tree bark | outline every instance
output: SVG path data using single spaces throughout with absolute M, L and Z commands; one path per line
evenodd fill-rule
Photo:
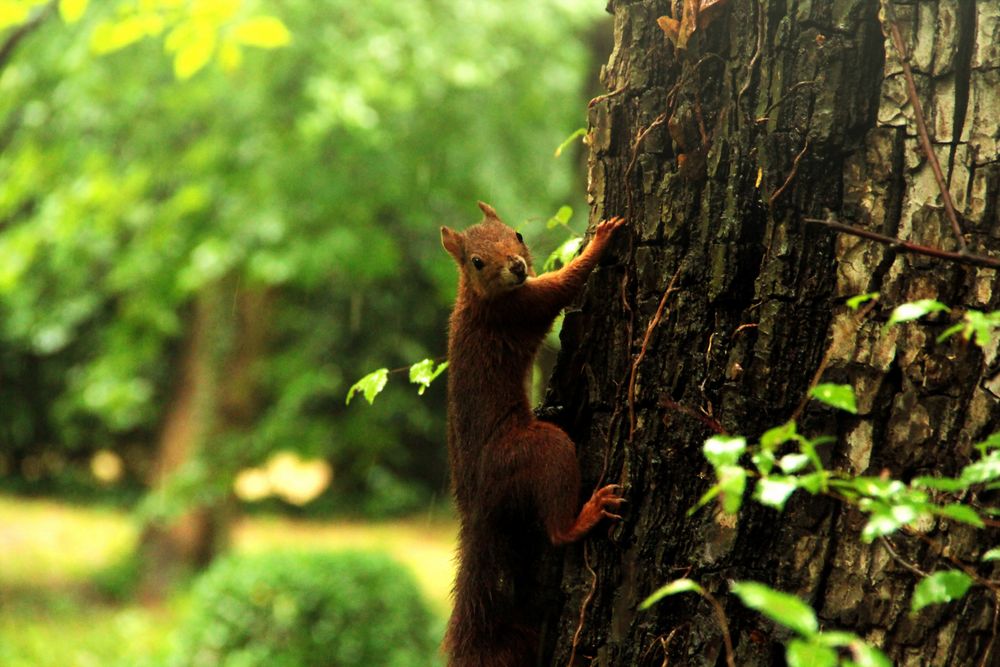
M 956 338 L 937 344 L 934 338 L 966 309 L 997 310 L 997 270 L 898 252 L 888 246 L 803 222 L 803 218 L 835 218 L 879 233 L 949 250 L 957 248 L 930 165 L 921 150 L 899 55 L 881 28 L 878 3 L 867 0 L 730 0 L 719 15 L 693 31 L 684 50 L 674 46 L 657 23 L 674 2 L 612 0 L 615 45 L 602 77 L 609 94 L 592 102 L 588 188 L 593 222 L 621 214 L 631 222 L 563 325 L 563 345 L 546 404 L 578 444 L 586 483 L 621 482 L 629 502 L 624 522 L 571 548 L 543 573 L 543 586 L 552 596 L 541 661 L 546 664 L 643 665 L 724 665 L 723 638 L 711 606 L 696 595 L 677 595 L 642 613 L 636 606 L 660 585 L 686 575 L 698 581 L 724 604 L 739 666 L 782 664 L 787 633 L 728 594 L 730 580 L 757 580 L 804 598 L 818 612 L 823 629 L 850 629 L 901 665 L 1000 665 L 996 598 L 979 586 L 958 601 L 909 614 L 917 567 L 927 572 L 951 566 L 940 551 L 972 565 L 1000 536 L 941 519 L 920 536 L 896 533 L 889 543 L 860 541 L 865 515 L 837 500 L 796 492 L 782 514 L 747 501 L 737 518 L 711 504 L 687 516 L 714 478 L 701 452 L 704 440 L 719 428 L 753 438 L 797 415 L 800 433 L 837 436 L 821 453 L 829 468 L 905 480 L 924 474 L 954 475 L 971 460 L 972 445 L 1000 427 L 1000 375 L 995 342 L 984 351 Z M 894 4 L 897 22 L 910 53 L 919 98 L 971 252 L 1000 257 L 1000 6 L 990 0 L 921 0 Z M 822 381 L 851 384 L 859 398 L 857 416 L 812 403 L 798 409 L 817 371 Z M 883 328 L 894 305 L 922 298 L 937 298 L 957 311 L 930 321 Z M 882 295 L 875 308 L 858 313 L 845 306 L 846 297 L 877 290 Z

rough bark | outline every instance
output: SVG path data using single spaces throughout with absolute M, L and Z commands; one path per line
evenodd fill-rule
M 929 164 L 921 152 L 898 55 L 881 30 L 877 3 L 867 0 L 731 0 L 719 17 L 693 34 L 686 50 L 675 49 L 655 22 L 673 3 L 612 1 L 615 45 L 602 77 L 610 94 L 592 104 L 589 182 L 592 221 L 622 214 L 631 221 L 631 238 L 619 240 L 563 327 L 563 348 L 546 403 L 579 445 L 586 482 L 621 481 L 630 504 L 625 522 L 573 549 L 545 573 L 544 587 L 554 594 L 542 660 L 549 664 L 640 665 L 724 665 L 722 637 L 710 606 L 695 595 L 673 597 L 644 613 L 636 605 L 661 584 L 685 575 L 697 580 L 723 601 L 740 666 L 783 664 L 783 631 L 727 594 L 729 580 L 755 579 L 804 598 L 818 611 L 823 628 L 853 630 L 902 665 L 1000 665 L 996 600 L 979 587 L 959 601 L 908 614 L 916 576 L 906 564 L 930 571 L 944 566 L 939 550 L 972 564 L 1000 539 L 996 535 L 944 520 L 927 527 L 926 539 L 893 535 L 894 558 L 883 543 L 862 544 L 863 514 L 837 501 L 796 492 L 783 514 L 748 503 L 735 519 L 712 506 L 686 515 L 713 479 L 700 450 L 712 423 L 752 438 L 793 416 L 818 368 L 824 381 L 850 383 L 858 394 L 856 417 L 809 403 L 799 417 L 801 432 L 838 438 L 823 452 L 827 466 L 867 475 L 953 474 L 969 461 L 973 443 L 1000 427 L 1000 378 L 995 345 L 984 351 L 955 339 L 938 345 L 933 339 L 959 314 L 884 330 L 892 306 L 931 297 L 960 308 L 997 309 L 997 271 L 912 255 L 801 221 L 830 215 L 874 231 L 952 250 L 956 247 Z M 1000 6 L 990 0 L 922 0 L 894 4 L 933 141 L 972 252 L 1000 256 L 1000 47 Z M 844 305 L 847 296 L 879 290 L 880 304 L 861 317 Z M 654 313 L 676 275 L 659 321 Z

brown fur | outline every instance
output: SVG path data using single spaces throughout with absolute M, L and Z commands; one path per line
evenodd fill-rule
M 619 217 L 599 224 L 591 242 L 579 256 L 560 270 L 534 278 L 530 254 L 513 229 L 502 223 L 491 207 L 480 202 L 485 218 L 461 234 L 442 226 L 442 243 L 458 264 L 460 275 L 457 299 L 450 321 L 448 389 L 448 437 L 452 484 L 461 522 L 458 571 L 455 588 L 455 605 L 445 641 L 450 667 L 523 667 L 534 663 L 537 636 L 523 607 L 531 596 L 529 564 L 535 525 L 540 525 L 554 545 L 578 540 L 604 517 L 619 518 L 609 511 L 622 503 L 614 484 L 597 490 L 579 511 L 580 474 L 573 441 L 556 426 L 534 419 L 526 389 L 533 357 L 558 313 L 574 298 L 597 263 L 613 232 L 624 223 Z

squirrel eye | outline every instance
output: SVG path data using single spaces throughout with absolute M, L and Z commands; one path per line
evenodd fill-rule
M 519 242 L 523 243 L 523 237 L 521 233 L 520 232 L 516 232 L 516 237 Z
M 474 266 L 477 270 L 481 270 L 484 266 L 484 263 L 482 259 L 478 257 L 473 257 L 471 261 Z

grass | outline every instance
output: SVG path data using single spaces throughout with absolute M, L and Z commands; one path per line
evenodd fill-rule
M 136 541 L 136 528 L 127 513 L 110 508 L 74 506 L 63 502 L 0 495 L 0 665 L 7 667 L 140 667 L 153 664 L 169 648 L 171 632 L 178 622 L 185 604 L 183 593 L 157 606 L 136 603 L 112 604 L 98 597 L 91 583 L 96 574 L 128 553 Z M 375 523 L 299 520 L 276 517 L 244 518 L 234 526 L 233 548 L 241 553 L 275 549 L 328 549 L 361 548 L 384 550 L 412 569 L 432 608 L 443 618 L 448 612 L 456 529 L 453 523 L 419 517 L 408 520 Z

